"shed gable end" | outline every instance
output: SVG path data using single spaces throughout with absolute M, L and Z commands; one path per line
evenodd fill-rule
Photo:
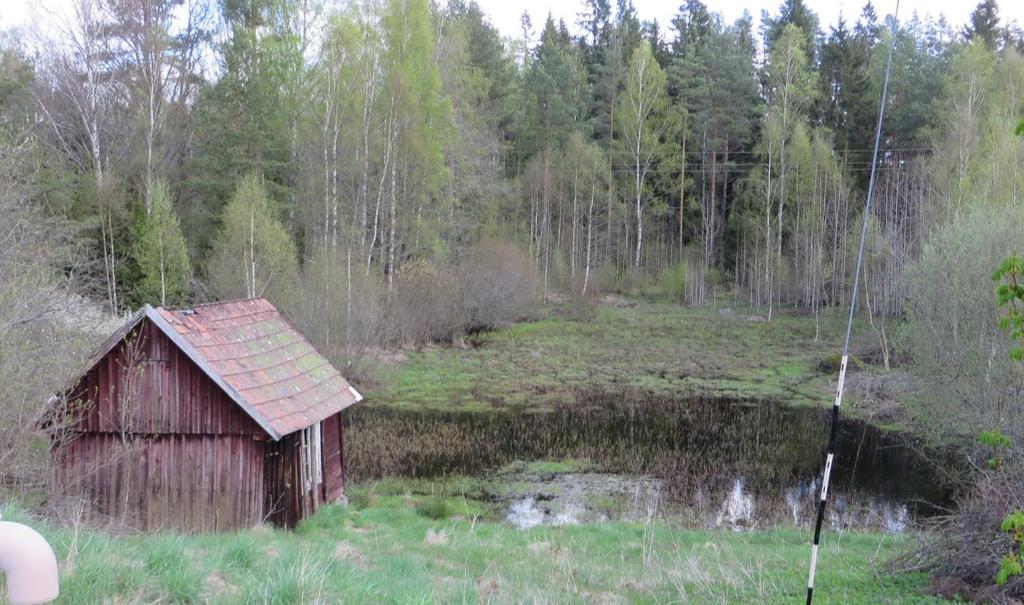
M 191 359 L 148 318 L 144 317 L 115 344 L 101 356 L 68 393 L 67 400 L 71 403 L 71 429 L 80 432 L 111 432 L 135 434 L 226 434 L 263 436 L 265 432 Z

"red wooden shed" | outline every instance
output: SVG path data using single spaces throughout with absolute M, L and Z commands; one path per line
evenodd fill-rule
M 81 499 L 92 517 L 106 518 L 145 530 L 172 528 L 188 531 L 220 531 L 250 526 L 266 521 L 289 527 L 313 513 L 321 503 L 343 499 L 344 481 L 342 411 L 363 398 L 266 299 L 247 299 L 174 310 L 146 305 L 104 343 L 90 361 L 88 370 L 61 396 L 64 429 L 54 445 L 57 485 L 65 495 Z

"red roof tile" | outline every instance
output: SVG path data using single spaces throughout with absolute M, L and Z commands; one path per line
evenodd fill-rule
M 199 306 L 189 310 L 146 309 L 145 315 L 153 321 L 257 422 L 275 439 L 312 425 L 358 402 L 362 397 L 283 317 L 273 305 L 264 299 L 247 299 Z

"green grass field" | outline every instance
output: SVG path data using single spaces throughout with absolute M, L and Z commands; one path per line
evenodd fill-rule
M 584 388 L 599 391 L 640 388 L 663 394 L 745 397 L 778 400 L 795 405 L 818 404 L 830 400 L 834 372 L 822 372 L 818 365 L 840 351 L 845 318 L 834 315 L 823 316 L 817 326 L 813 318 L 780 312 L 771 322 L 739 306 L 724 316 L 713 309 L 686 308 L 676 305 L 644 302 L 628 309 L 601 304 L 590 322 L 567 319 L 555 309 L 541 320 L 518 324 L 473 337 L 470 346 L 441 348 L 409 352 L 406 360 L 396 363 L 369 362 L 378 384 L 368 391 L 368 404 L 443 409 L 492 409 L 507 406 L 524 406 L 542 409 L 574 399 L 574 393 Z
M 787 529 L 738 533 L 684 528 L 663 522 L 615 522 L 518 530 L 503 521 L 492 505 L 465 495 L 480 488 L 479 478 L 444 479 L 395 479 L 350 486 L 351 507 L 328 506 L 293 532 L 264 528 L 223 535 L 124 535 L 33 518 L 13 507 L 4 511 L 7 519 L 27 521 L 41 530 L 56 548 L 62 571 L 62 603 L 277 603 L 803 603 L 810 532 Z M 447 410 L 478 410 L 508 407 L 544 409 L 573 400 L 579 392 L 639 388 L 670 395 L 718 395 L 778 400 L 795 405 L 819 404 L 830 399 L 833 373 L 818 368 L 839 349 L 843 318 L 823 318 L 817 327 L 813 318 L 781 314 L 769 324 L 741 307 L 728 314 L 656 303 L 642 303 L 634 307 L 599 306 L 592 321 L 574 321 L 555 308 L 544 318 L 472 337 L 469 346 L 407 352 L 404 361 L 374 364 L 366 404 Z M 816 604 L 925 604 L 946 602 L 923 594 L 929 580 L 921 575 L 890 575 L 886 563 L 905 546 L 908 537 L 828 531 L 819 560 Z M 531 462 L 533 470 L 549 472 L 589 469 L 587 460 Z
M 62 572 L 62 603 L 250 603 L 254 604 L 343 603 L 793 603 L 804 600 L 809 532 L 786 530 L 740 533 L 680 529 L 658 523 L 610 523 L 519 531 L 507 525 L 478 519 L 472 502 L 454 497 L 431 505 L 424 497 L 407 495 L 373 495 L 371 486 L 353 490 L 355 505 L 326 507 L 294 532 L 261 528 L 232 534 L 187 536 L 169 534 L 117 536 L 87 529 L 57 529 L 44 523 L 41 529 L 57 550 Z M 819 559 L 817 604 L 924 604 L 945 602 L 922 594 L 927 581 L 922 575 L 888 575 L 885 561 L 902 546 L 902 539 L 884 535 L 828 532 Z M 16 511 L 7 518 L 41 524 Z

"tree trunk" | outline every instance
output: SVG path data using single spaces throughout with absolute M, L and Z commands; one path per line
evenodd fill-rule
M 594 205 L 596 189 L 596 177 L 592 181 L 592 188 L 588 210 L 587 231 L 586 252 L 584 278 L 582 289 L 582 295 L 586 295 L 591 269 L 591 254 L 592 238 L 593 216 Z

